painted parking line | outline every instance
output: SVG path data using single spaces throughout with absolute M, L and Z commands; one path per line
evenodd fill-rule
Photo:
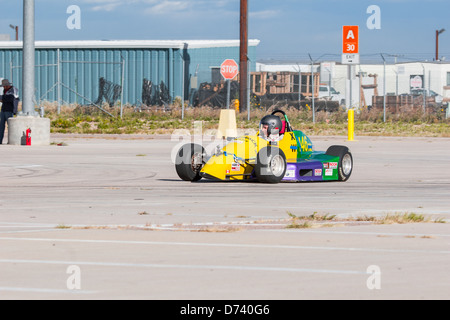
M 95 266 L 106 267 L 116 267 L 139 268 L 151 268 L 174 269 L 197 269 L 204 270 L 204 269 L 244 271 L 282 272 L 307 273 L 343 274 L 350 275 L 367 275 L 367 271 L 351 270 L 341 270 L 323 269 L 301 268 L 275 267 L 252 266 L 214 265 L 194 265 L 172 264 L 145 264 L 129 263 L 107 262 L 70 261 L 44 260 L 32 260 L 10 259 L 0 259 L 0 263 L 5 264 L 34 264 L 57 265 Z
M 2 231 L 0 231 L 0 234 L 21 234 L 25 233 L 48 232 L 53 232 L 59 230 L 59 229 L 52 228 L 50 229 L 40 229 L 22 230 Z
M 8 229 L 15 228 L 20 229 L 37 228 L 53 228 L 57 226 L 55 225 L 18 225 L 10 224 L 8 225 L 0 225 L 0 229 Z
M 50 294 L 94 294 L 98 293 L 98 291 L 76 290 L 70 290 L 66 289 L 66 290 L 57 289 L 41 288 L 33 288 L 13 287 L 0 287 L 0 292 L 10 292 L 31 293 L 38 293 L 43 294 L 41 293 Z
M 0 222 L 0 234 L 16 234 L 25 233 L 46 232 L 60 230 L 56 227 L 59 225 L 54 224 L 32 223 L 9 222 Z
M 418 253 L 441 254 L 450 254 L 450 251 L 446 250 L 421 250 L 399 249 L 362 248 L 352 247 L 335 247 L 313 246 L 281 245 L 270 245 L 248 244 L 211 243 L 181 242 L 142 241 L 107 240 L 72 239 L 42 238 L 27 238 L 5 237 L 0 237 L 0 241 L 21 241 L 44 242 L 56 242 L 79 243 L 102 244 L 124 244 L 137 245 L 182 246 L 213 247 L 245 248 L 258 249 L 289 249 L 310 250 L 333 251 L 371 252 L 400 253 Z
M 10 225 L 4 226 L 0 225 L 0 229 L 17 228 L 21 228 L 25 229 L 28 228 L 32 228 L 43 227 L 41 226 L 35 226 L 31 225 L 27 226 L 14 225 Z M 48 226 L 44 226 L 44 227 L 49 228 L 55 227 L 56 226 L 49 225 Z
M 278 229 L 274 230 L 256 230 L 253 232 L 271 232 L 294 233 L 308 233 L 327 234 L 331 234 L 354 235 L 367 235 L 374 236 L 372 235 L 389 236 L 398 236 L 402 237 L 406 236 L 423 237 L 429 236 L 438 237 L 450 237 L 450 233 L 446 234 L 440 234 L 428 233 L 424 234 L 412 233 L 403 233 L 385 232 L 355 231 L 328 231 L 312 230 L 296 229 L 298 230 L 292 229 Z

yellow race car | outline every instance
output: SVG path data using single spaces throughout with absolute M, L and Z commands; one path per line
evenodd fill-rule
M 247 135 L 233 139 L 222 148 L 218 148 L 212 155 L 208 156 L 202 146 L 192 143 L 183 145 L 177 152 L 175 167 L 178 175 L 184 181 L 197 181 L 203 178 L 221 181 L 244 181 L 253 180 L 265 183 L 278 183 L 282 181 L 345 181 L 349 179 L 353 168 L 353 157 L 347 146 L 330 146 L 326 152 L 314 151 L 312 141 L 301 131 L 292 129 L 287 116 L 283 110 L 277 110 L 261 119 L 258 133 L 254 135 Z

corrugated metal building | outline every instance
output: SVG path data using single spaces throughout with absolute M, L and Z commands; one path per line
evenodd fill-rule
M 212 82 L 217 69 L 225 59 L 235 59 L 239 64 L 239 40 L 194 40 L 182 41 L 119 40 L 115 41 L 36 41 L 36 90 L 35 97 L 38 104 L 43 101 L 59 101 L 63 104 L 77 103 L 84 104 L 96 103 L 101 96 L 100 79 L 103 79 L 103 91 L 108 90 L 113 91 L 117 89 L 121 92 L 114 92 L 115 96 L 119 95 L 124 104 L 138 105 L 142 103 L 144 87 L 151 81 L 154 95 L 158 86 L 163 85 L 171 99 L 182 96 L 187 101 L 192 89 L 197 89 L 201 82 Z M 22 89 L 22 41 L 2 41 L 0 45 L 0 78 L 8 78 L 17 88 Z M 255 70 L 256 50 L 259 40 L 249 40 L 250 71 Z M 123 91 L 117 88 L 123 83 Z

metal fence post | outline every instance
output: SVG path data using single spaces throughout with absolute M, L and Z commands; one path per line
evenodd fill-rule
M 60 48 L 58 48 L 57 51 L 57 114 L 59 115 L 61 111 L 61 65 Z
M 120 116 L 122 119 L 123 113 L 123 102 L 124 90 L 124 86 L 125 68 L 125 60 L 122 56 L 122 69 L 121 86 L 121 97 L 120 106 L 121 104 Z

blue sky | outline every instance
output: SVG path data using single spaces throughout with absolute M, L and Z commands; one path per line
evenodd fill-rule
M 379 59 L 379 53 L 398 55 L 400 60 L 433 59 L 435 52 L 435 30 L 444 28 L 448 30 L 440 35 L 440 56 L 446 56 L 450 61 L 450 0 L 384 0 L 376 1 L 354 0 L 248 0 L 250 16 L 249 21 L 249 38 L 262 40 L 256 52 L 259 59 L 307 60 L 309 53 L 315 59 L 340 59 L 343 25 L 360 25 L 360 49 L 361 57 L 367 59 Z M 62 40 L 147 39 L 151 40 L 228 39 L 239 39 L 239 0 L 36 0 L 36 40 Z M 22 26 L 22 0 L 0 0 L 0 33 L 9 33 L 13 38 L 13 30 L 9 28 L 9 24 Z M 69 30 L 65 24 L 70 15 L 66 12 L 69 5 L 78 5 L 81 10 L 81 30 Z M 368 30 L 366 23 L 371 15 L 366 12 L 369 5 L 377 5 L 381 11 L 381 30 Z

